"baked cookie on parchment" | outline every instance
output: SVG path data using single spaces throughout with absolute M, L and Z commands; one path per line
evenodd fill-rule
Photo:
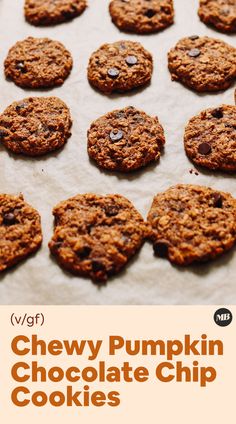
M 209 261 L 219 256 L 230 249 L 236 243 L 236 201 L 230 194 L 221 192 L 207 187 L 190 185 L 179 184 L 162 193 L 155 196 L 148 217 L 148 221 L 152 229 L 152 234 L 151 238 L 153 243 L 154 251 L 157 256 L 168 258 L 173 263 L 179 265 L 189 265 L 193 263 Z
M 201 20 L 205 23 L 213 26 L 219 30 L 226 33 L 231 33 L 236 32 L 236 4 L 235 0 L 200 0 L 198 13 Z
M 112 0 L 109 5 L 110 14 L 113 22 L 120 30 L 140 34 L 145 34 L 157 32 L 171 25 L 174 20 L 174 11 L 173 0 Z
M 62 85 L 71 72 L 73 61 L 70 52 L 66 49 L 62 43 L 46 38 L 37 38 L 29 37 L 22 41 L 18 41 L 9 51 L 4 63 L 5 71 L 5 76 L 21 87 L 26 88 L 31 88 L 35 89 L 52 87 Z
M 25 17 L 28 22 L 34 25 L 39 26 L 53 25 L 68 21 L 80 15 L 84 11 L 87 6 L 87 0 L 25 0 L 24 11 Z
M 109 94 L 113 92 L 125 92 L 149 83 L 151 79 L 153 70 L 153 63 L 152 56 L 140 43 L 131 41 L 120 41 L 110 44 L 105 44 L 92 54 L 89 61 L 88 70 L 88 79 L 90 84 L 102 92 Z
M 105 282 L 111 276 L 118 273 L 127 263 L 141 247 L 147 234 L 147 226 L 139 213 L 134 207 L 130 201 L 120 195 L 108 195 L 104 196 L 93 194 L 85 194 L 76 196 L 60 203 L 54 208 L 53 212 L 55 219 L 55 223 L 54 234 L 49 244 L 50 251 L 56 258 L 61 266 L 67 270 L 78 275 L 90 277 L 94 282 Z
M 39 213 L 33 208 L 25 202 L 23 196 L 15 196 L 7 194 L 0 194 L 0 271 L 3 271 L 19 262 L 27 257 L 32 253 L 38 250 L 42 241 L 41 223 Z
M 70 131 L 72 123 L 69 109 L 63 101 L 56 97 L 31 97 L 12 103 L 0 116 L 0 140 L 6 148 L 14 153 L 32 156 L 38 156 L 43 155 L 60 148 L 66 143 L 71 134 Z
M 144 112 L 130 106 L 123 109 L 112 111 L 94 121 L 91 126 L 88 132 L 88 153 L 91 158 L 96 161 L 99 167 L 109 170 L 127 172 L 139 169 L 145 166 L 151 162 L 158 161 L 165 142 L 164 132 L 163 128 L 159 122 L 157 117 L 153 117 L 149 116 Z
M 232 84 L 236 77 L 236 48 L 220 40 L 207 37 L 200 37 L 195 35 L 181 39 L 170 51 L 168 57 L 169 70 L 171 74 L 172 80 L 181 82 L 192 89 L 199 92 L 207 92 L 225 90 Z
M 213 170 L 230 171 L 236 171 L 236 106 L 224 105 L 216 108 L 210 108 L 201 112 L 199 115 L 193 117 L 186 126 L 184 138 L 185 151 L 188 157 L 196 164 Z

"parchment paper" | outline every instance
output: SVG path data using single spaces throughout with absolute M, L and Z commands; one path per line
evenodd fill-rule
M 142 214 L 146 217 L 154 195 L 176 183 L 187 183 L 208 185 L 217 189 L 229 191 L 236 197 L 235 176 L 203 171 L 198 176 L 189 174 L 192 165 L 185 155 L 183 147 L 183 135 L 184 127 L 189 118 L 205 108 L 217 106 L 222 103 L 234 104 L 234 87 L 217 94 L 196 94 L 179 84 L 171 81 L 167 66 L 167 52 L 181 37 L 196 34 L 221 38 L 235 46 L 235 36 L 224 35 L 206 27 L 197 16 L 198 0 L 175 0 L 176 17 L 174 26 L 158 34 L 147 36 L 140 36 L 121 33 L 111 22 L 107 7 L 109 2 L 105 0 L 90 0 L 89 8 L 82 16 L 69 23 L 47 28 L 37 28 L 25 23 L 23 13 L 23 0 L 0 0 L 0 67 L 0 108 L 2 112 L 12 101 L 31 96 L 55 95 L 63 99 L 71 109 L 74 122 L 72 136 L 65 148 L 59 153 L 33 160 L 9 154 L 4 148 L 0 147 L 0 191 L 8 193 L 24 193 L 25 199 L 41 212 L 44 241 L 41 251 L 0 277 L 0 304 L 225 304 L 236 304 L 236 253 L 235 249 L 218 260 L 207 265 L 181 269 L 174 267 L 166 260 L 153 258 L 152 246 L 146 243 L 139 254 L 121 274 L 100 288 L 88 280 L 73 276 L 61 270 L 54 260 L 50 257 L 47 245 L 52 233 L 53 223 L 51 211 L 56 203 L 78 193 L 93 192 L 104 194 L 109 193 L 119 193 L 128 197 Z M 166 148 L 159 164 L 129 176 L 101 171 L 88 160 L 86 132 L 92 121 L 105 112 L 131 105 L 158 116 L 165 129 L 166 139 Z M 130 94 L 107 97 L 92 89 L 87 82 L 86 69 L 90 54 L 104 42 L 111 42 L 123 39 L 139 40 L 154 56 L 154 73 L 151 86 Z M 37 37 L 47 36 L 63 42 L 73 55 L 74 65 L 72 73 L 63 86 L 49 91 L 24 90 L 5 80 L 2 65 L 9 48 L 17 41 L 31 35 Z

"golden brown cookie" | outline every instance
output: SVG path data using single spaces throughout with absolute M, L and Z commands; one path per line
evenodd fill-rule
M 30 23 L 37 26 L 52 25 L 58 24 L 63 22 L 68 21 L 80 15 L 85 9 L 87 5 L 87 0 L 25 0 L 24 12 L 26 20 Z
M 227 251 L 236 243 L 236 201 L 230 194 L 221 192 L 207 187 L 180 184 L 169 189 L 165 192 L 155 196 L 148 217 L 148 221 L 152 229 L 152 238 L 154 250 L 157 256 L 168 258 L 173 263 L 179 265 L 187 265 L 198 262 L 205 262 L 215 258 Z
M 172 80 L 181 82 L 185 85 L 199 92 L 207 92 L 225 90 L 232 84 L 236 77 L 236 49 L 228 44 L 220 40 L 207 37 L 201 37 L 194 35 L 180 40 L 175 47 L 171 49 L 168 55 L 169 70 L 171 74 Z
M 138 87 L 143 86 L 150 82 L 152 76 L 153 66 L 152 56 L 140 43 L 131 41 L 119 41 L 114 43 L 102 45 L 98 50 L 94 52 L 90 58 L 88 68 L 88 81 L 97 89 L 107 94 L 114 92 L 125 92 Z
M 70 130 L 72 123 L 69 109 L 63 101 L 56 97 L 30 97 L 17 102 L 11 103 L 0 117 L 0 141 L 4 144 L 6 148 L 15 153 L 31 156 L 39 156 L 61 148 L 66 142 L 71 135 Z
M 138 110 L 131 106 L 123 109 L 112 111 L 94 121 L 91 126 L 88 132 L 88 152 L 90 157 L 95 160 L 100 167 L 105 169 L 126 172 L 136 170 L 147 165 L 151 162 L 159 160 L 161 152 L 165 143 L 164 131 L 157 118 L 148 116 L 145 112 Z
M 7 194 L 0 194 L 0 271 L 3 271 L 19 262 L 27 257 L 32 253 L 38 250 L 42 241 L 42 235 L 40 217 L 37 211 L 25 202 L 22 195 L 18 196 L 15 196 Z
M 203 166 L 209 169 L 227 171 L 236 171 L 236 106 L 224 105 L 216 108 L 210 108 L 201 112 L 201 113 L 191 119 L 185 129 L 184 143 L 186 153 L 191 160 L 197 165 Z
M 122 196 L 118 195 L 110 195 L 104 196 L 93 194 L 85 194 L 76 196 L 60 203 L 54 208 L 53 212 L 55 219 L 55 225 L 54 234 L 49 244 L 50 251 L 57 259 L 60 265 L 64 268 L 76 274 L 89 277 L 93 280 L 99 282 L 104 282 L 111 276 L 118 273 L 127 263 L 130 258 L 137 252 L 142 245 L 147 233 L 147 227 L 142 217 L 134 207 L 131 202 Z
M 174 20 L 174 11 L 173 0 L 111 0 L 109 7 L 110 14 L 114 23 L 120 30 L 141 34 L 153 33 L 161 30 L 171 25 Z
M 213 26 L 219 30 L 226 33 L 231 33 L 236 32 L 236 4 L 235 0 L 200 0 L 198 13 L 201 20 L 205 23 Z
M 71 55 L 62 43 L 46 38 L 38 38 L 28 37 L 27 39 L 18 42 L 10 49 L 4 64 L 6 77 L 13 81 L 18 85 L 22 87 L 35 88 L 44 88 L 62 85 L 71 72 L 73 62 Z

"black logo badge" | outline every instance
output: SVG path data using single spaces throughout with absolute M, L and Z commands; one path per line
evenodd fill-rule
M 231 324 L 233 317 L 231 311 L 225 308 L 221 308 L 217 310 L 214 315 L 214 320 L 216 324 L 222 327 L 225 327 Z

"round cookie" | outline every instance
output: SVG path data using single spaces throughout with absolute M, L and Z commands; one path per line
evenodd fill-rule
M 114 92 L 125 92 L 138 87 L 143 86 L 150 82 L 152 76 L 153 66 L 152 56 L 148 51 L 144 49 L 140 43 L 131 41 L 120 41 L 110 44 L 104 44 L 90 57 L 88 69 L 88 81 L 97 89 L 107 94 Z
M 123 0 L 113 0 L 110 2 L 109 9 L 113 22 L 120 30 L 140 34 L 145 34 L 157 32 L 171 25 L 174 20 L 174 11 L 173 0 Z
M 196 164 L 213 170 L 232 171 L 236 171 L 236 106 L 223 105 L 217 108 L 211 108 L 203 111 L 198 115 L 191 119 L 185 129 L 184 143 L 187 156 Z
M 22 195 L 16 196 L 5 194 L 0 194 L 0 271 L 3 271 L 19 262 L 34 252 L 40 247 L 42 240 L 41 222 L 38 212 L 25 202 Z
M 28 37 L 27 39 L 18 42 L 10 49 L 7 57 L 4 63 L 6 77 L 13 81 L 21 87 L 36 88 L 44 88 L 62 85 L 65 80 L 71 72 L 73 62 L 71 55 L 61 43 L 47 38 L 38 38 Z
M 137 110 L 133 107 L 126 107 L 126 108 L 110 112 L 93 122 L 88 132 L 88 152 L 90 157 L 95 160 L 100 167 L 105 169 L 126 172 L 136 170 L 146 165 L 151 162 L 159 160 L 161 152 L 165 143 L 164 131 L 157 118 L 148 116 L 145 112 Z
M 213 26 L 219 30 L 226 33 L 231 33 L 236 32 L 236 4 L 235 0 L 200 0 L 199 8 L 198 13 L 201 20 L 205 23 Z
M 50 152 L 60 148 L 64 145 L 71 134 L 70 130 L 72 123 L 69 110 L 65 103 L 57 97 L 30 97 L 17 102 L 11 103 L 0 117 L 0 141 L 4 144 L 6 148 L 15 153 L 31 156 L 39 156 Z
M 30 23 L 37 26 L 51 25 L 58 24 L 63 22 L 68 21 L 80 15 L 84 11 L 87 6 L 87 0 L 25 0 L 24 12 L 26 20 Z
M 198 262 L 204 262 L 213 259 L 227 251 L 235 244 L 236 238 L 236 201 L 230 194 L 217 191 L 207 187 L 181 184 L 170 188 L 165 192 L 154 197 L 153 203 L 148 216 L 148 221 L 152 228 L 152 238 L 154 250 L 157 256 L 168 258 L 173 263 L 179 265 L 187 265 Z
M 104 282 L 111 276 L 117 273 L 125 266 L 128 261 L 139 249 L 142 245 L 147 233 L 147 226 L 141 216 L 129 200 L 119 195 L 108 195 L 104 196 L 92 194 L 86 194 L 82 195 L 78 195 L 63 202 L 56 206 L 53 211 L 55 219 L 55 225 L 54 234 L 49 244 L 50 251 L 57 259 L 60 265 L 64 268 L 76 274 L 89 277 L 94 281 L 100 282 Z
M 174 81 L 180 81 L 185 85 L 199 92 L 207 92 L 218 91 L 227 89 L 236 78 L 236 50 L 235 48 L 220 40 L 207 37 L 190 36 L 190 37 L 181 39 L 174 48 L 171 49 L 168 55 L 169 70 Z

